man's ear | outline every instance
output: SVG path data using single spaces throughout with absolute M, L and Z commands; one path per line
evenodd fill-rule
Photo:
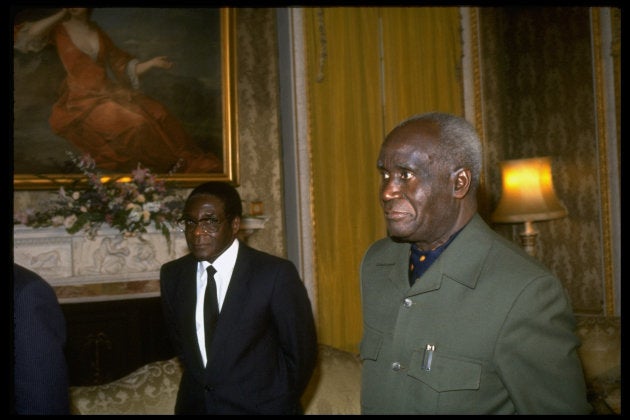
M 470 169 L 460 168 L 455 171 L 452 175 L 454 178 L 453 189 L 453 193 L 454 197 L 459 198 L 464 198 L 470 189 L 472 181 L 472 175 Z
M 232 221 L 232 228 L 233 236 L 236 237 L 240 228 L 241 218 L 242 217 L 235 216 Z

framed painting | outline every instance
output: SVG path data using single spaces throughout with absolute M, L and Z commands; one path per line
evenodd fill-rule
M 80 184 L 85 180 L 74 160 L 90 155 L 99 171 L 113 179 L 128 177 L 139 165 L 182 188 L 191 187 L 208 180 L 222 180 L 238 185 L 238 156 L 235 53 L 235 10 L 226 8 L 131 8 L 57 9 L 32 8 L 14 10 L 13 87 L 13 185 L 16 190 L 55 189 L 68 184 Z

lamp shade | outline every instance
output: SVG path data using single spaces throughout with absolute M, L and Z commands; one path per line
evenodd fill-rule
M 498 205 L 491 217 L 494 222 L 503 223 L 512 223 L 529 222 L 554 219 L 566 216 L 568 213 L 566 209 L 556 196 L 552 180 L 550 156 L 533 158 L 504 161 L 500 163 L 502 176 L 502 195 Z

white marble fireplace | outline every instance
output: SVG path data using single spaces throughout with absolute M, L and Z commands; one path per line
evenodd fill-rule
M 38 273 L 52 285 L 62 303 L 138 298 L 159 296 L 159 271 L 162 264 L 186 254 L 188 250 L 183 233 L 176 230 L 171 231 L 171 243 L 169 244 L 164 235 L 151 227 L 146 234 L 140 236 L 124 237 L 115 229 L 108 227 L 102 227 L 95 238 L 91 239 L 84 233 L 68 234 L 63 227 L 49 228 L 33 228 L 21 225 L 14 225 L 13 249 L 15 262 Z M 239 239 L 245 240 L 258 229 L 263 229 L 267 217 L 251 218 L 242 219 Z

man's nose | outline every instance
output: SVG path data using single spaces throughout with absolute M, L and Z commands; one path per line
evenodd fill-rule
M 401 195 L 400 186 L 396 179 L 392 177 L 392 178 L 383 181 L 380 194 L 383 201 L 387 201 L 393 199 L 399 198 Z

